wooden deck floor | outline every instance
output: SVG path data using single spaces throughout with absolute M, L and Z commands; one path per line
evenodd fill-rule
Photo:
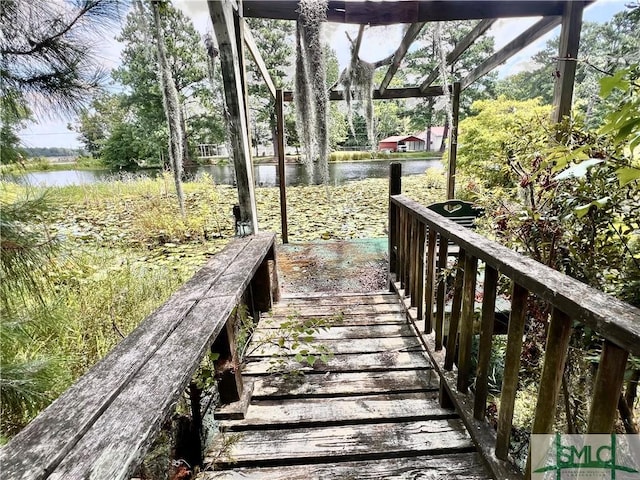
M 254 335 L 249 362 L 243 373 L 245 380 L 254 384 L 252 400 L 245 419 L 222 421 L 223 434 L 213 443 L 217 447 L 207 453 L 206 462 L 214 471 L 201 472 L 199 479 L 390 479 L 431 479 L 442 478 L 491 479 L 461 421 L 453 411 L 440 408 L 437 399 L 437 376 L 431 369 L 428 358 L 406 321 L 396 294 L 380 293 L 365 295 L 323 293 L 287 297 L 275 306 L 272 317 L 261 320 Z M 326 363 L 318 362 L 299 376 L 273 374 L 274 364 L 271 354 L 278 352 L 269 340 L 279 337 L 278 328 L 285 322 L 304 322 L 314 318 L 326 320 L 331 326 L 316 334 L 313 345 L 325 345 L 334 355 Z

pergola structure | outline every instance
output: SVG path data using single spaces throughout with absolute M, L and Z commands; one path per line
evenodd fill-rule
M 327 21 L 361 25 L 352 55 L 358 55 L 365 26 L 409 24 L 403 39 L 396 50 L 382 82 L 373 90 L 373 99 L 390 99 L 438 96 L 443 94 L 443 86 L 432 85 L 439 75 L 437 67 L 416 85 L 399 88 L 389 88 L 390 83 L 400 66 L 411 45 L 426 23 L 459 20 L 478 20 L 476 26 L 446 57 L 446 65 L 451 65 L 499 19 L 518 17 L 543 17 L 533 25 L 484 61 L 464 78 L 456 79 L 450 87 L 452 96 L 452 123 L 449 134 L 449 161 L 447 198 L 454 198 L 457 143 L 457 127 L 460 95 L 468 86 L 500 65 L 516 53 L 561 24 L 560 45 L 558 55 L 553 120 L 557 122 L 570 113 L 583 10 L 592 1 L 526 0 L 503 1 L 497 0 L 391 0 L 387 1 L 349 0 L 329 0 L 327 11 Z M 251 54 L 275 102 L 277 118 L 280 190 L 283 241 L 287 243 L 286 200 L 284 166 L 284 140 L 283 101 L 291 101 L 294 94 L 276 89 L 254 39 L 244 19 L 249 17 L 290 20 L 297 20 L 298 0 L 217 0 L 209 2 L 209 8 L 219 47 L 227 109 L 230 117 L 232 147 L 238 187 L 240 215 L 246 231 L 253 232 L 258 230 L 248 126 L 245 63 L 245 47 Z M 331 89 L 328 100 L 341 100 L 345 94 L 340 90 Z

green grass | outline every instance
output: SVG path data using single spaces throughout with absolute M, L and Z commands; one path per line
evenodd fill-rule
M 371 152 L 367 151 L 338 151 L 330 153 L 329 162 L 365 161 L 367 160 L 398 159 L 425 158 L 440 158 L 442 155 L 438 152 L 428 152 L 424 151 L 416 152 L 395 152 L 389 153 L 378 151 Z

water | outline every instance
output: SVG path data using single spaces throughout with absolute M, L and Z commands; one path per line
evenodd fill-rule
M 108 170 L 69 170 L 37 172 L 13 176 L 12 180 L 37 186 L 44 186 L 51 187 L 55 186 L 84 185 L 107 181 L 119 178 L 119 174 Z M 377 161 L 342 162 L 329 164 L 329 185 L 340 185 L 350 181 L 355 181 L 370 178 L 386 178 L 389 173 L 389 161 Z M 234 181 L 234 173 L 232 165 L 210 165 L 185 169 L 188 175 L 195 176 L 205 172 L 212 176 L 216 184 L 223 184 L 232 185 Z M 439 159 L 412 159 L 410 160 L 400 160 L 403 175 L 423 174 L 428 168 L 441 168 L 441 163 Z M 278 185 L 277 165 L 255 165 L 254 170 L 255 185 L 269 187 Z M 291 186 L 304 185 L 308 183 L 302 164 L 287 164 L 285 169 L 286 175 L 286 185 Z M 136 171 L 135 175 L 140 176 L 156 177 L 162 172 L 157 169 Z

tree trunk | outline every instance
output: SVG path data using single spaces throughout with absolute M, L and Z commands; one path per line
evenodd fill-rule
M 158 1 L 152 0 L 151 5 L 154 17 L 155 28 L 153 32 L 157 46 L 158 60 L 163 98 L 163 103 L 167 120 L 169 132 L 169 152 L 180 209 L 182 217 L 186 215 L 182 182 L 183 152 L 184 152 L 181 113 L 179 98 L 174 79 L 167 60 L 166 47 L 164 43 L 164 36 L 158 3 Z

